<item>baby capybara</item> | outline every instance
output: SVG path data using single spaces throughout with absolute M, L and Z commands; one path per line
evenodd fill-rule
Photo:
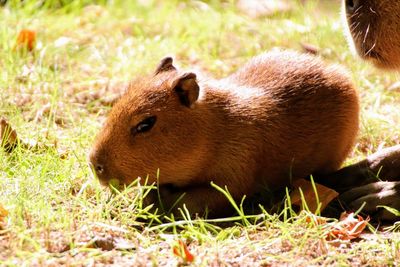
M 111 179 L 117 179 L 123 184 L 129 184 L 138 178 L 149 176 L 149 182 L 159 182 L 161 199 L 165 207 L 170 207 L 185 192 L 177 207 L 184 203 L 191 213 L 202 213 L 207 209 L 213 215 L 223 215 L 230 205 L 226 197 L 210 186 L 211 182 L 228 189 L 235 200 L 239 200 L 245 195 L 250 196 L 262 190 L 289 186 L 292 179 L 303 178 L 311 174 L 322 174 L 336 171 L 352 149 L 358 129 L 359 111 L 358 95 L 347 73 L 338 66 L 325 64 L 318 58 L 294 52 L 274 51 L 255 57 L 230 76 L 219 80 L 200 76 L 192 72 L 181 71 L 174 67 L 172 59 L 168 57 L 162 60 L 154 73 L 134 80 L 127 91 L 113 107 L 104 126 L 100 131 L 90 152 L 90 161 L 100 181 L 107 185 Z M 158 169 L 159 173 L 158 181 L 156 175 Z

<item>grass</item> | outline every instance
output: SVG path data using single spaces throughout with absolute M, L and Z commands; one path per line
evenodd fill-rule
M 323 239 L 324 229 L 306 222 L 307 216 L 303 214 L 280 220 L 277 215 L 263 214 L 264 220 L 255 220 L 242 214 L 228 227 L 220 222 L 192 219 L 163 221 L 140 205 L 141 199 L 134 196 L 146 189 L 133 187 L 113 197 L 93 180 L 86 162 L 88 150 L 110 107 L 104 103 L 121 90 L 123 84 L 144 72 L 152 71 L 163 56 L 172 55 L 181 67 L 196 68 L 215 77 L 224 77 L 253 56 L 276 47 L 302 50 L 302 42 L 318 46 L 320 55 L 329 62 L 343 64 L 350 70 L 362 96 L 362 124 L 356 148 L 347 163 L 357 161 L 382 146 L 389 146 L 399 142 L 400 118 L 399 89 L 387 90 L 396 82 L 397 74 L 384 74 L 355 58 L 348 49 L 344 36 L 339 13 L 340 7 L 336 1 L 308 1 L 303 5 L 294 1 L 292 12 L 253 19 L 238 10 L 234 2 L 206 1 L 99 1 L 97 6 L 82 0 L 64 4 L 60 1 L 47 1 L 41 5 L 33 1 L 10 1 L 0 11 L 0 115 L 8 119 L 21 137 L 35 140 L 48 146 L 35 151 L 19 147 L 10 155 L 0 151 L 0 203 L 8 209 L 7 225 L 0 233 L 0 265 L 10 266 L 99 265 L 183 265 L 183 260 L 173 255 L 171 247 L 179 240 L 186 240 L 198 266 L 266 266 L 284 264 L 303 266 L 318 265 L 354 265 L 367 264 L 371 266 L 394 265 L 399 262 L 400 242 L 395 232 L 370 234 L 356 242 L 334 246 Z M 13 49 L 18 32 L 26 27 L 37 32 L 37 45 L 34 53 L 22 53 Z M 115 246 L 113 250 L 104 249 L 107 244 Z

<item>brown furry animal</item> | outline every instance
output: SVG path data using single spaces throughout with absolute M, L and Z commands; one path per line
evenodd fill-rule
M 400 144 L 377 152 L 358 163 L 347 167 L 321 180 L 324 184 L 330 186 L 343 193 L 340 197 L 343 205 L 347 205 L 349 209 L 357 210 L 364 204 L 363 211 L 377 220 L 398 220 L 398 217 L 384 209 L 376 206 L 383 205 L 400 210 Z M 343 9 L 349 28 L 350 43 L 354 46 L 362 58 L 373 62 L 376 66 L 386 69 L 400 69 L 400 1 L 382 0 L 343 0 Z
M 400 68 L 400 1 L 386 0 L 344 0 L 343 6 L 344 10 L 343 14 L 346 16 L 352 41 L 349 43 L 354 44 L 355 49 L 362 58 L 371 61 L 377 66 L 381 68 Z
M 202 78 L 193 73 L 177 70 L 172 64 L 172 58 L 163 59 L 154 74 L 140 78 L 133 82 L 128 90 L 113 107 L 103 128 L 98 135 L 90 154 L 90 160 L 102 184 L 108 184 L 111 178 L 115 178 L 124 184 L 132 183 L 138 176 L 145 177 L 149 174 L 149 182 L 156 182 L 156 171 L 160 170 L 161 197 L 165 206 L 170 207 L 182 193 L 186 193 L 180 204 L 184 203 L 192 213 L 202 213 L 207 208 L 215 216 L 223 215 L 230 205 L 226 197 L 210 186 L 211 181 L 222 187 L 226 186 L 236 201 L 244 195 L 251 195 L 265 188 L 273 189 L 290 185 L 291 178 L 302 178 L 312 174 L 327 174 L 338 169 L 352 148 L 358 129 L 359 110 L 358 95 L 345 71 L 337 66 L 328 66 L 317 58 L 292 52 L 270 52 L 254 58 L 229 77 L 219 80 Z

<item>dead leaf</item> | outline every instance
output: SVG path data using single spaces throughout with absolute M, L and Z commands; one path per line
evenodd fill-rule
M 304 179 L 298 179 L 293 182 L 294 189 L 290 195 L 292 204 L 296 206 L 302 207 L 303 203 L 302 195 L 299 188 L 301 188 L 304 198 L 308 208 L 312 212 L 316 212 L 319 207 L 319 212 L 323 211 L 328 204 L 335 198 L 339 195 L 337 192 L 329 188 L 319 184 L 315 183 L 316 193 L 314 189 L 312 182 Z
M 304 52 L 309 53 L 315 55 L 319 54 L 320 48 L 312 44 L 306 43 L 301 43 L 301 45 L 303 49 Z
M 70 150 L 64 147 L 65 148 L 59 148 L 57 149 L 58 155 L 60 159 L 64 160 L 68 158 L 70 153 Z
M 105 251 L 109 251 L 114 249 L 115 247 L 114 238 L 110 237 L 97 237 L 93 239 L 84 247 L 91 248 L 99 248 Z
M 186 263 L 190 263 L 194 261 L 194 255 L 188 250 L 187 246 L 182 240 L 178 240 L 177 245 L 176 243 L 173 247 L 173 253 L 174 255 L 179 257 Z
M 354 216 L 354 213 L 343 212 L 338 222 L 332 224 L 332 228 L 329 232 L 327 239 L 332 241 L 337 240 L 351 240 L 359 237 L 367 225 L 370 219 L 369 218 L 363 219 L 360 215 Z
M 306 217 L 306 221 L 307 223 L 311 223 L 315 225 L 322 225 L 327 224 L 328 218 L 320 216 L 314 215 L 316 214 L 308 213 Z
M 34 151 L 42 150 L 44 149 L 48 149 L 52 147 L 56 148 L 60 158 L 63 159 L 67 158 L 69 154 L 69 150 L 66 148 L 58 148 L 56 140 L 53 144 L 47 144 L 39 143 L 38 141 L 30 139 L 20 139 L 17 134 L 15 130 L 11 126 L 11 125 L 8 121 L 1 117 L 0 122 L 0 149 L 3 148 L 7 153 L 11 153 L 15 148 L 19 144 L 21 148 L 28 149 Z
M 18 139 L 16 131 L 12 129 L 11 125 L 3 118 L 1 118 L 0 121 L 0 147 L 4 149 L 6 152 L 10 153 L 14 149 L 18 142 Z
M 3 229 L 5 222 L 5 220 L 9 213 L 8 212 L 2 205 L 0 202 L 0 230 Z
M 32 96 L 31 94 L 19 94 L 21 95 L 16 95 L 14 98 L 14 103 L 17 107 L 21 108 L 25 106 L 29 106 L 33 101 Z
M 28 29 L 22 29 L 19 33 L 16 42 L 14 50 L 15 49 L 27 49 L 27 51 L 33 51 L 36 41 L 36 32 Z
M 110 236 L 106 237 L 97 237 L 91 240 L 85 247 L 90 248 L 99 248 L 105 251 L 110 251 L 115 249 L 118 250 L 132 250 L 136 248 L 136 247 L 133 243 L 126 240 L 122 238 L 112 237 L 113 236 Z

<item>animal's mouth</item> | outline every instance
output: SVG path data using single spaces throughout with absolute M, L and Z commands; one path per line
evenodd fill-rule
M 91 176 L 92 178 L 99 181 L 102 186 L 109 187 L 119 188 L 120 186 L 120 180 L 115 178 L 109 178 L 106 174 L 102 173 L 98 173 L 95 168 L 93 164 L 89 161 L 88 164 L 89 170 L 90 168 Z
M 124 185 L 119 179 L 113 178 L 111 179 L 98 179 L 99 182 L 101 186 L 108 188 L 120 190 L 124 187 Z
M 115 179 L 115 178 L 113 179 L 109 179 L 111 180 L 107 181 L 107 186 L 111 188 L 119 189 L 121 188 L 121 184 L 119 179 Z
M 369 50 L 363 53 L 363 57 L 366 59 L 370 59 L 374 60 L 383 61 L 383 57 L 379 53 L 372 49 Z
M 380 53 L 373 49 L 371 49 L 361 55 L 362 58 L 366 60 L 370 61 L 376 66 L 382 68 L 390 68 L 392 67 L 392 63 L 391 65 L 390 60 L 388 60 L 380 54 Z

